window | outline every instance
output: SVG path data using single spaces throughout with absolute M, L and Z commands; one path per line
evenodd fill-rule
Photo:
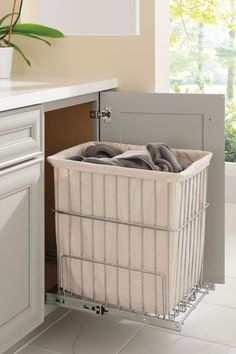
M 236 162 L 236 71 L 236 0 L 170 0 L 170 83 L 172 92 L 195 93 L 222 93 L 226 95 L 225 146 L 225 151 L 226 161 Z

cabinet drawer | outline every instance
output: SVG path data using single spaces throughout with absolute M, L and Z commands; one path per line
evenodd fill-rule
M 16 110 L 0 114 L 0 168 L 2 168 L 28 159 L 37 155 L 42 149 L 41 134 L 42 118 L 43 112 L 41 107 L 37 106 L 32 108 L 20 110 Z

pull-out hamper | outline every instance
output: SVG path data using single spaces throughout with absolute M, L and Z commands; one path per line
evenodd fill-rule
M 89 142 L 66 150 L 48 158 L 49 162 L 54 166 L 55 188 L 56 232 L 59 266 L 58 275 L 59 287 L 71 295 L 119 309 L 157 316 L 168 316 L 175 307 L 183 302 L 187 294 L 201 283 L 202 265 L 204 248 L 207 170 L 212 154 L 208 152 L 189 150 L 174 150 L 178 156 L 189 159 L 193 163 L 181 173 L 170 173 L 135 169 L 73 161 L 67 158 L 84 152 L 90 146 L 100 142 Z M 134 149 L 144 150 L 144 146 L 110 143 L 106 143 L 123 151 Z

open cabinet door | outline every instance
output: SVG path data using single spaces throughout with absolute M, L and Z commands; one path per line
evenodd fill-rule
M 224 95 L 171 94 L 128 93 L 108 92 L 101 93 L 101 111 L 106 107 L 111 107 L 111 121 L 101 120 L 100 125 L 100 140 L 105 141 L 113 141 L 125 143 L 144 144 L 151 142 L 166 142 L 170 145 L 175 148 L 193 149 L 211 151 L 214 155 L 210 165 L 208 179 L 208 199 L 210 206 L 207 211 L 205 248 L 204 259 L 204 270 L 203 281 L 207 283 L 224 283 L 224 175 L 225 171 L 224 166 Z

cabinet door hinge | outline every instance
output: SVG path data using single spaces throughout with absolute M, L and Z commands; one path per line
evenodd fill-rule
M 110 123 L 111 121 L 111 107 L 105 107 L 104 110 L 100 111 L 90 111 L 90 118 L 94 119 L 98 119 L 102 118 L 106 123 Z

